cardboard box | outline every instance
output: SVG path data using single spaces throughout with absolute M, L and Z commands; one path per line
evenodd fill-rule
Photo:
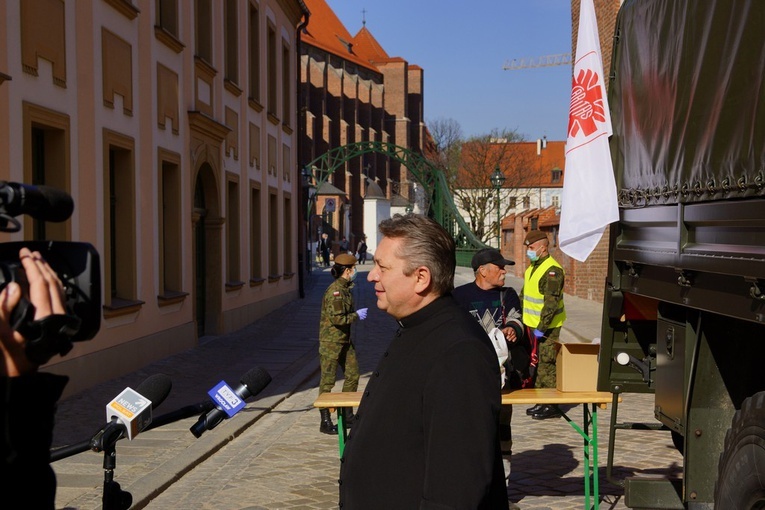
M 559 343 L 559 348 L 556 359 L 556 386 L 559 391 L 596 391 L 597 383 L 600 344 L 567 342 L 569 343 Z

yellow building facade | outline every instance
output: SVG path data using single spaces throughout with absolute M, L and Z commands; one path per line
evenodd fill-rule
M 47 239 L 88 242 L 100 253 L 102 317 L 99 333 L 93 340 L 77 343 L 68 355 L 50 360 L 45 371 L 70 375 L 69 394 L 197 345 L 201 337 L 235 331 L 298 296 L 298 205 L 301 181 L 297 169 L 297 74 L 298 30 L 310 15 L 302 0 L 0 0 L 0 169 L 1 180 L 57 187 L 73 196 L 74 214 L 64 223 L 44 223 L 21 216 L 22 231 L 1 236 L 0 241 Z

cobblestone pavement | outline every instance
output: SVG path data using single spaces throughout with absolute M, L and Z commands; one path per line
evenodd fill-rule
M 318 433 L 318 414 L 313 408 L 316 378 L 286 400 L 276 409 L 214 455 L 200 464 L 150 503 L 147 509 L 187 508 L 212 509 L 337 509 L 337 482 L 339 467 L 336 438 Z M 519 408 L 514 419 L 514 450 L 509 498 L 525 510 L 559 510 L 584 508 L 582 440 L 563 419 L 536 421 L 526 417 Z M 615 455 L 615 479 L 636 475 L 680 475 L 680 458 L 672 446 L 668 432 L 630 432 L 629 441 L 622 437 Z M 599 418 L 601 428 L 600 479 L 601 509 L 625 509 L 622 487 L 606 482 L 607 427 L 609 412 L 601 412 Z M 620 413 L 635 419 L 652 407 L 651 397 L 630 395 L 620 407 Z M 581 422 L 581 408 L 577 407 L 566 412 L 574 421 Z
M 231 384 L 251 367 L 262 366 L 274 377 L 272 383 L 239 414 L 196 440 L 188 429 L 197 419 L 196 415 L 140 434 L 134 441 L 119 441 L 114 479 L 133 495 L 133 508 L 168 509 L 337 509 L 337 481 L 339 470 L 337 438 L 319 433 L 319 412 L 312 407 L 318 381 L 317 333 L 320 296 L 332 279 L 327 271 L 315 271 L 306 288 L 306 298 L 288 304 L 243 330 L 202 342 L 198 348 L 168 358 L 143 369 L 60 402 L 54 445 L 74 444 L 93 434 L 103 419 L 103 406 L 126 386 L 134 386 L 153 373 L 166 373 L 173 381 L 173 392 L 154 417 L 206 399 L 206 391 L 223 378 Z M 562 419 L 536 421 L 526 417 L 523 406 L 516 406 L 513 422 L 514 452 L 508 497 L 526 510 L 584 508 L 582 438 Z M 619 481 L 626 476 L 680 476 L 682 463 L 667 432 L 642 431 L 619 431 L 612 476 Z M 57 509 L 100 509 L 104 476 L 102 454 L 85 452 L 53 463 L 58 478 Z M 376 309 L 373 292 L 361 273 L 354 293 L 357 307 L 370 307 L 369 319 L 354 325 L 363 386 L 396 329 L 394 320 Z M 599 334 L 600 304 L 567 297 L 568 327 L 564 334 L 590 340 Z M 601 509 L 625 509 L 622 488 L 605 480 L 610 409 L 599 413 Z M 653 421 L 652 395 L 625 395 L 619 410 L 619 421 Z M 457 285 L 473 279 L 469 269 L 458 268 Z M 582 409 L 563 408 L 574 422 L 581 423 Z M 508 283 L 516 287 L 521 281 L 509 278 Z

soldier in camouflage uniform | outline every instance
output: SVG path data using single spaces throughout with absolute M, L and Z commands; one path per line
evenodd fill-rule
M 532 262 L 524 274 L 524 285 L 521 295 L 523 310 L 523 322 L 530 332 L 529 337 L 536 342 L 536 356 L 532 355 L 532 366 L 536 361 L 535 380 L 535 387 L 552 388 L 556 386 L 556 367 L 557 343 L 561 327 L 566 317 L 563 299 L 563 291 L 565 275 L 562 266 L 552 258 L 548 251 L 549 240 L 544 232 L 532 229 L 527 235 L 524 243 L 527 248 L 527 255 Z M 538 420 L 562 416 L 555 406 L 537 404 L 527 410 L 527 414 Z
M 368 308 L 363 308 L 355 311 L 351 291 L 356 274 L 356 258 L 352 255 L 343 252 L 335 258 L 331 273 L 336 279 L 327 289 L 323 298 L 320 320 L 319 345 L 321 372 L 319 387 L 319 394 L 331 391 L 336 381 L 336 373 L 338 365 L 342 368 L 345 378 L 342 391 L 353 392 L 357 390 L 359 379 L 359 369 L 354 346 L 350 338 L 352 322 L 366 319 Z M 337 428 L 332 422 L 329 409 L 320 409 L 321 415 L 320 431 L 329 434 L 337 434 Z M 346 424 L 350 425 L 352 421 L 352 412 L 346 415 Z

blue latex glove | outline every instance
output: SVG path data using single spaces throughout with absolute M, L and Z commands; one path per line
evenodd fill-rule
M 363 308 L 356 310 L 357 315 L 358 314 L 360 320 L 362 320 L 362 321 L 366 319 L 368 312 L 368 308 Z
M 533 334 L 537 339 L 545 336 L 543 331 L 537 330 L 539 329 L 534 329 L 533 332 Z

